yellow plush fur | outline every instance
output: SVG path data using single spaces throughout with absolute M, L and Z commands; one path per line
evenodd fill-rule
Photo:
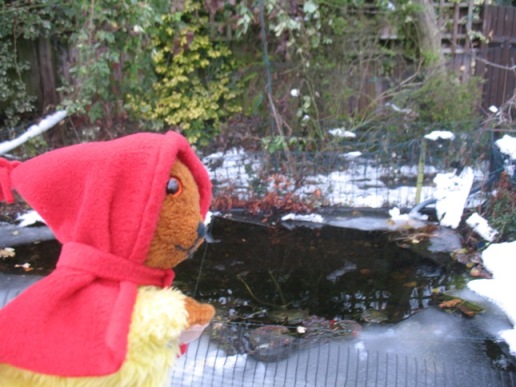
M 4 364 L 0 364 L 1 387 L 26 387 L 30 386 L 53 387 L 132 387 L 167 386 L 170 382 L 168 373 L 163 370 L 170 370 L 179 354 L 179 346 L 178 339 L 181 333 L 187 326 L 188 316 L 185 307 L 185 297 L 180 291 L 173 289 L 163 289 L 152 287 L 140 287 L 138 294 L 129 335 L 127 359 L 117 373 L 101 377 L 66 378 L 44 375 L 18 369 Z

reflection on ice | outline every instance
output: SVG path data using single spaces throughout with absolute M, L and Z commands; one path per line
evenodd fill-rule
M 187 354 L 177 363 L 173 377 L 174 385 L 251 386 L 440 386 L 512 386 L 516 376 L 510 372 L 493 370 L 491 361 L 486 355 L 487 336 L 473 320 L 468 320 L 433 309 L 427 309 L 398 324 L 389 326 L 367 326 L 357 340 L 349 341 L 334 341 L 292 354 L 288 359 L 276 362 L 262 363 L 244 355 L 229 356 L 205 335 L 197 342 L 192 344 Z M 496 365 L 499 369 L 510 366 L 507 358 L 500 354 Z

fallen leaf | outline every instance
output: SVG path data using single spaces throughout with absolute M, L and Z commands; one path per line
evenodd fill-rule
M 25 272 L 28 272 L 34 270 L 31 266 L 30 263 L 25 263 L 21 265 L 17 264 L 15 266 L 16 268 L 20 267 L 18 268 L 23 268 Z
M 7 248 L 0 249 L 0 258 L 8 258 L 13 257 L 15 256 L 15 252 L 14 248 L 6 247 Z
M 440 308 L 454 308 L 456 307 L 463 302 L 461 299 L 453 299 L 451 300 L 442 302 L 439 305 Z
M 457 308 L 459 310 L 464 314 L 469 317 L 474 317 L 478 312 L 471 309 L 463 305 L 458 305 Z

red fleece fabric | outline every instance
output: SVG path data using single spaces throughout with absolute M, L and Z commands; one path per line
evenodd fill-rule
M 207 171 L 183 137 L 174 132 L 164 134 L 140 133 L 110 141 L 81 144 L 55 150 L 21 163 L 0 159 L 0 198 L 12 202 L 11 188 L 16 190 L 45 220 L 63 246 L 56 270 L 24 292 L 0 311 L 0 362 L 44 374 L 75 377 L 107 375 L 116 372 L 121 366 L 126 356 L 128 334 L 138 285 L 170 286 L 174 275 L 172 270 L 153 269 L 143 265 L 158 221 L 170 171 L 177 158 L 190 169 L 199 188 L 201 215 L 206 216 L 211 198 L 211 185 Z

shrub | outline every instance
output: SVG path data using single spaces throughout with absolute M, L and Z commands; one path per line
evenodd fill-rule
M 501 176 L 496 194 L 492 199 L 487 209 L 487 217 L 490 225 L 500 232 L 500 239 L 507 241 L 511 241 L 516 240 L 516 192 L 507 173 L 503 172 Z
M 182 9 L 163 16 L 163 21 L 153 39 L 154 50 L 153 59 L 158 79 L 153 88 L 153 94 L 148 101 L 133 95 L 132 107 L 141 117 L 181 128 L 187 138 L 193 143 L 206 145 L 213 136 L 220 131 L 220 121 L 241 109 L 236 103 L 238 88 L 232 77 L 236 69 L 236 64 L 231 51 L 225 43 L 210 38 L 209 16 L 203 9 L 201 0 L 186 0 L 182 5 Z
M 443 128 L 462 130 L 469 129 L 472 122 L 477 122 L 479 117 L 478 108 L 481 98 L 480 78 L 476 77 L 471 77 L 468 81 L 462 82 L 455 75 L 441 72 L 437 72 L 429 76 L 424 82 L 420 88 L 408 92 L 403 95 L 408 103 L 403 103 L 399 106 L 406 106 L 411 102 L 421 121 L 437 124 L 441 124 Z

